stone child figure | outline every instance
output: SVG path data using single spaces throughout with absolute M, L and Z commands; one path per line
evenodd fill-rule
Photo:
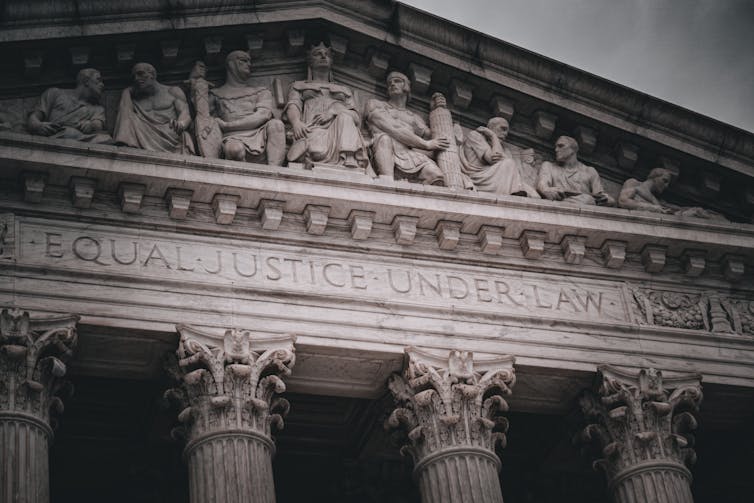
M 288 100 L 283 113 L 285 118 L 292 128 L 293 142 L 287 154 L 287 160 L 296 162 L 333 164 L 351 168 L 359 168 L 366 171 L 369 164 L 365 144 L 359 129 L 361 121 L 355 105 L 352 91 L 348 87 L 333 82 L 332 73 L 332 50 L 321 44 L 311 48 L 307 56 L 308 70 L 308 80 L 293 82 L 289 89 Z
M 273 117 L 274 102 L 271 92 L 263 87 L 253 87 L 248 82 L 251 76 L 251 59 L 248 53 L 240 50 L 231 52 L 226 59 L 226 81 L 223 86 L 210 90 L 210 108 L 223 134 L 222 143 L 222 151 L 225 158 L 233 160 L 258 162 L 266 156 L 267 164 L 282 166 L 285 156 L 285 132 L 283 122 Z
M 538 175 L 536 188 L 544 198 L 577 204 L 590 205 L 615 206 L 615 200 L 605 192 L 599 175 L 595 169 L 580 162 L 577 158 L 578 144 L 575 139 L 567 136 L 562 136 L 557 139 L 555 146 L 555 163 L 543 162 Z
M 516 195 L 540 198 L 536 190 L 524 181 L 521 174 L 520 161 L 504 143 L 509 131 L 509 122 L 503 117 L 493 117 L 488 122 L 486 127 L 482 126 L 471 132 L 467 135 L 460 150 L 463 172 L 471 179 L 477 190 L 502 195 Z
M 366 106 L 365 117 L 373 138 L 372 150 L 378 176 L 392 179 L 396 171 L 402 175 L 416 177 L 424 184 L 443 183 L 444 177 L 441 170 L 428 154 L 433 151 L 448 149 L 450 144 L 448 139 L 443 137 L 432 139 L 430 129 L 421 117 L 405 107 L 410 97 L 410 81 L 407 76 L 399 72 L 389 72 L 387 79 L 388 102 L 375 99 L 369 100 Z
M 679 207 L 658 198 L 669 186 L 672 180 L 672 172 L 663 168 L 655 168 L 650 171 L 646 180 L 642 182 L 632 178 L 627 180 L 623 185 L 619 195 L 618 202 L 618 207 L 634 210 L 700 218 L 727 221 L 724 216 L 716 212 L 698 207 Z
M 132 70 L 134 81 L 132 86 L 124 90 L 121 96 L 114 134 L 115 143 L 157 152 L 193 153 L 193 143 L 186 130 L 191 122 L 188 104 L 184 93 L 179 87 L 163 85 L 156 81 L 156 69 L 149 63 L 137 63 Z
M 108 143 L 113 141 L 104 129 L 105 125 L 105 109 L 100 103 L 101 96 L 104 89 L 104 85 L 99 71 L 91 68 L 87 68 L 78 71 L 76 88 L 72 90 L 55 88 L 47 89 L 41 96 L 39 102 L 28 118 L 27 124 L 28 130 L 34 134 L 56 138 L 71 139 L 96 143 Z

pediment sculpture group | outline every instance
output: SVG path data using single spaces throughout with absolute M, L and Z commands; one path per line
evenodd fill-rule
M 76 89 L 47 89 L 28 118 L 27 129 L 33 134 L 98 143 L 111 143 L 154 151 L 189 154 L 282 166 L 286 163 L 301 163 L 305 166 L 328 165 L 390 179 L 394 178 L 504 195 L 513 195 L 586 205 L 616 206 L 640 211 L 719 219 L 723 216 L 709 210 L 674 206 L 659 198 L 673 180 L 670 170 L 654 168 L 645 181 L 626 180 L 617 200 L 607 194 L 596 169 L 577 160 L 578 141 L 565 135 L 555 140 L 555 162 L 542 162 L 535 182 L 527 183 L 522 164 L 533 165 L 533 149 L 520 150 L 505 143 L 510 128 L 507 119 L 498 116 L 464 136 L 454 125 L 444 97 L 438 92 L 431 97 L 428 125 L 423 117 L 407 108 L 411 90 L 410 78 L 395 70 L 386 76 L 388 100 L 370 99 L 360 114 L 350 87 L 333 81 L 331 49 L 323 44 L 312 47 L 307 54 L 308 78 L 291 83 L 281 120 L 273 116 L 275 105 L 270 89 L 249 85 L 252 68 L 250 54 L 235 50 L 226 57 L 226 82 L 218 88 L 206 80 L 206 66 L 197 61 L 183 87 L 159 84 L 154 66 L 138 62 L 132 69 L 133 84 L 122 92 L 112 137 L 105 129 L 105 108 L 99 103 L 104 87 L 99 71 L 90 68 L 79 71 Z M 367 141 L 362 133 L 362 122 L 371 135 Z

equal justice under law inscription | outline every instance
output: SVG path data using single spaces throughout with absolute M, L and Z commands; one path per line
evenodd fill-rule
M 279 291 L 374 301 L 515 315 L 521 314 L 612 323 L 630 321 L 621 284 L 573 278 L 559 280 L 551 275 L 425 261 L 414 263 L 410 260 L 350 253 L 313 250 L 299 247 L 237 241 L 230 245 L 229 241 L 203 237 L 119 229 L 105 226 L 87 226 L 65 223 L 51 225 L 49 221 L 36 223 L 30 220 L 20 223 L 18 265 L 43 266 L 52 270 L 71 270 L 111 276 L 137 277 L 158 282 L 162 280 L 179 281 L 186 285 L 201 284 L 221 288 Z

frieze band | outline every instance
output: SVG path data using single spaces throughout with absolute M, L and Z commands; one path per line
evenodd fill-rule
M 605 323 L 624 323 L 728 334 L 754 335 L 754 300 L 710 290 L 690 289 L 679 291 L 641 287 L 635 284 L 554 278 L 533 273 L 524 274 L 473 266 L 421 265 L 406 266 L 386 258 L 365 260 L 357 256 L 309 253 L 304 255 L 282 245 L 234 246 L 196 242 L 177 235 L 171 240 L 162 235 L 149 238 L 144 231 L 132 237 L 114 231 L 82 232 L 62 227 L 52 231 L 48 225 L 25 223 L 20 226 L 20 265 L 38 265 L 59 270 L 85 270 L 106 275 L 138 277 L 148 280 L 160 279 L 238 288 L 282 290 L 306 295 L 321 294 L 434 306 L 462 306 L 470 311 L 490 312 L 502 315 L 531 315 Z
M 627 179 L 616 198 L 607 193 L 596 169 L 578 160 L 579 142 L 571 136 L 559 136 L 554 145 L 554 162 L 537 162 L 533 149 L 521 149 L 506 142 L 510 127 L 506 117 L 496 117 L 466 134 L 453 120 L 444 95 L 435 92 L 430 101 L 429 121 L 407 107 L 413 82 L 403 72 L 393 71 L 386 75 L 387 101 L 371 98 L 361 107 L 349 86 L 333 81 L 333 49 L 321 43 L 307 50 L 307 79 L 291 82 L 280 119 L 275 116 L 276 101 L 269 89 L 251 85 L 252 62 L 250 53 L 238 49 L 229 53 L 225 61 L 226 79 L 220 87 L 206 80 L 206 64 L 197 61 L 183 85 L 164 85 L 157 80 L 157 69 L 149 63 L 136 63 L 132 69 L 133 84 L 122 91 L 112 136 L 105 130 L 106 116 L 101 102 L 104 86 L 100 73 L 91 67 L 79 71 L 75 89 L 46 89 L 25 123 L 31 134 L 96 143 L 106 143 L 155 151 L 268 164 L 278 166 L 296 162 L 308 168 L 317 166 L 389 179 L 397 178 L 419 183 L 441 185 L 454 189 L 545 199 L 569 204 L 615 206 L 639 211 L 725 221 L 723 214 L 697 207 L 684 207 L 668 203 L 659 198 L 673 180 L 673 173 L 659 165 L 645 180 Z

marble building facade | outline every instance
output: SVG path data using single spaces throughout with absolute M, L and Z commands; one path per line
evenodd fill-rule
M 754 450 L 754 135 L 397 3 L 381 0 L 144 2 L 5 2 L 0 23 L 0 308 L 0 501 L 385 502 L 744 502 L 751 496 Z

